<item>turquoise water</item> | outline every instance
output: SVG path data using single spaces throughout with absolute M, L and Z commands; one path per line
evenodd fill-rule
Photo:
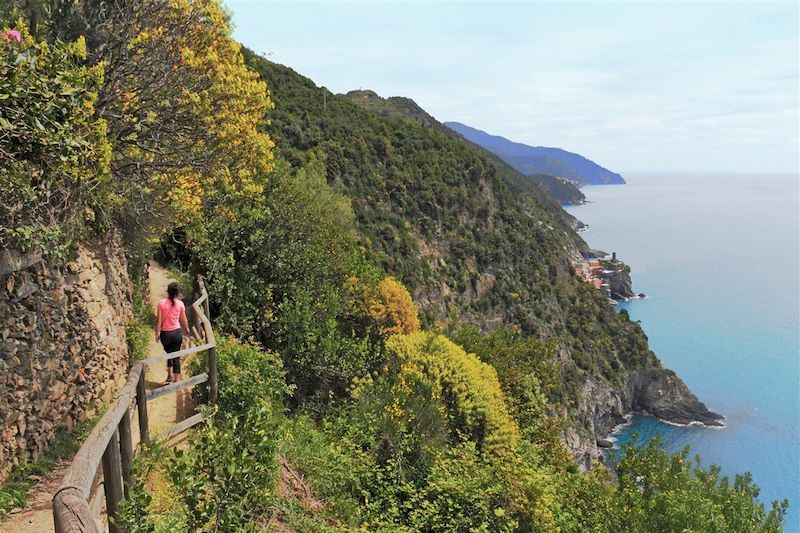
M 701 427 L 674 427 L 646 417 L 638 417 L 616 437 L 620 443 L 630 439 L 634 431 L 646 440 L 659 433 L 670 451 L 677 451 L 687 444 L 707 462 L 719 464 L 727 474 L 750 471 L 761 490 L 761 501 L 788 498 L 791 504 L 784 531 L 800 532 L 800 398 L 799 265 L 798 177 L 785 175 L 673 176 L 626 176 L 629 185 L 585 187 L 588 205 L 568 208 L 570 212 L 591 227 L 582 237 L 593 247 L 609 252 L 614 251 L 631 266 L 634 291 L 647 293 L 647 298 L 622 304 L 635 320 L 640 320 L 652 347 L 664 364 L 677 372 L 706 405 L 726 416 L 727 427 L 720 430 Z

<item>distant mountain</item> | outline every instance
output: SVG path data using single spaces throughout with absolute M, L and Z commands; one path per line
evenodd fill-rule
M 622 176 L 607 169 L 578 154 L 572 153 L 559 148 L 541 147 L 535 147 L 511 141 L 503 137 L 493 135 L 457 122 L 444 122 L 445 125 L 463 136 L 468 140 L 496 154 L 520 172 L 527 175 L 540 174 L 546 174 L 574 180 L 580 185 L 621 184 L 625 183 Z

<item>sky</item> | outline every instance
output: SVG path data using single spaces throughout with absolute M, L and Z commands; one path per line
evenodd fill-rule
M 800 172 L 800 9 L 797 2 L 495 2 L 489 1 L 323 2 L 254 0 L 225 3 L 233 13 L 234 37 L 253 50 L 290 67 L 337 94 L 354 89 L 372 89 L 382 96 L 408 96 L 440 121 L 456 121 L 529 145 L 558 147 L 581 154 L 618 172 Z

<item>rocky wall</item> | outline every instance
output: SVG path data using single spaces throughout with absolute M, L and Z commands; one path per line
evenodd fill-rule
M 59 428 L 71 428 L 77 423 L 98 414 L 126 378 L 128 352 L 124 327 L 132 316 L 130 287 L 124 251 L 117 238 L 109 237 L 90 246 L 80 246 L 73 260 L 66 262 L 44 261 L 38 256 L 7 250 L 0 251 L 0 481 L 6 476 L 11 467 L 20 461 L 37 456 L 46 448 Z

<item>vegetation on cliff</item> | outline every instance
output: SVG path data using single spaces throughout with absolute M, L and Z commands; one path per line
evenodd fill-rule
M 383 99 L 370 91 L 356 91 L 336 96 L 288 68 L 245 51 L 246 60 L 268 84 L 276 102 L 268 129 L 280 154 L 299 165 L 312 160 L 323 160 L 327 183 L 350 198 L 359 232 L 365 236 L 365 257 L 402 281 L 409 289 L 420 308 L 423 326 L 457 327 L 462 323 L 477 324 L 485 333 L 502 324 L 523 334 L 552 342 L 559 357 L 560 386 L 546 391 L 556 410 L 594 446 L 591 398 L 583 397 L 584 384 L 590 379 L 610 389 L 622 390 L 630 373 L 640 366 L 661 367 L 639 325 L 609 308 L 606 298 L 575 276 L 570 263 L 588 248 L 572 229 L 573 220 L 543 191 L 495 156 L 455 134 L 406 98 Z
M 667 531 L 672 529 L 778 531 L 784 510 L 778 503 L 769 512 L 755 500 L 757 490 L 745 475 L 731 483 L 715 470 L 696 469 L 681 455 L 670 458 L 656 446 L 628 449 L 615 469 L 619 482 L 603 466 L 581 475 L 561 441 L 562 415 L 569 415 L 587 377 L 620 386 L 630 368 L 659 365 L 638 325 L 611 311 L 602 296 L 572 275 L 569 258 L 585 246 L 569 228 L 569 218 L 537 187 L 517 199 L 510 190 L 517 176 L 508 167 L 432 124 L 425 125 L 408 101 L 395 102 L 400 114 L 385 116 L 327 92 L 290 70 L 238 49 L 220 5 L 214 0 L 148 0 L 110 4 L 88 1 L 43 3 L 35 38 L 14 18 L 1 22 L 20 28 L 26 42 L 2 42 L 3 68 L 14 69 L 26 51 L 86 46 L 86 54 L 66 62 L 37 62 L 43 79 L 61 79 L 63 69 L 92 80 L 62 121 L 69 133 L 99 149 L 104 157 L 67 158 L 68 172 L 39 163 L 45 157 L 57 161 L 61 144 L 30 136 L 30 149 L 2 160 L 18 195 L 76 194 L 74 175 L 89 175 L 97 160 L 108 166 L 95 204 L 108 207 L 108 216 L 83 219 L 81 232 L 120 226 L 134 247 L 158 240 L 190 268 L 206 275 L 220 337 L 220 400 L 185 452 L 155 451 L 140 462 L 138 479 L 119 518 L 129 531 L 252 531 L 285 526 L 299 530 L 486 531 Z M 281 486 L 287 464 L 303 475 L 320 502 L 305 503 Z M 9 244 L 48 251 L 44 243 L 7 231 Z M 1 107 L 0 114 L 12 133 L 29 123 Z M 51 237 L 66 250 L 80 231 Z M 59 100 L 60 95 L 40 94 L 23 106 Z M 2 213 L 2 227 L 12 228 L 14 209 Z M 51 133 L 57 125 L 33 123 L 33 127 Z M 29 2 L 13 13 L 31 17 Z M 41 122 L 41 113 L 33 106 L 28 114 Z M 41 179 L 31 167 L 54 178 Z
M 536 185 L 543 189 L 551 196 L 563 205 L 579 205 L 585 202 L 585 195 L 580 191 L 576 185 L 566 179 L 560 178 L 545 174 L 531 174 L 529 177 Z

